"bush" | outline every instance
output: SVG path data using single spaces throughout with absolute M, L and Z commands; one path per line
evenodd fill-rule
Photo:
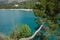
M 20 25 L 21 24 L 17 24 L 16 27 L 16 31 L 12 32 L 10 36 L 12 38 L 17 40 L 21 38 L 30 36 L 31 34 L 31 30 L 28 25 L 24 24 Z

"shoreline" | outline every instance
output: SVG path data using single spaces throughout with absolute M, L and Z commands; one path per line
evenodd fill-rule
M 28 11 L 32 11 L 34 9 L 0 9 L 1 10 L 19 10 Z

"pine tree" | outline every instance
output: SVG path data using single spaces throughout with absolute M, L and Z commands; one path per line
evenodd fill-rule
M 44 35 L 40 33 L 41 35 L 40 36 L 42 36 L 40 37 L 41 38 L 41 40 L 45 40 L 45 39 L 48 40 L 50 36 L 51 37 L 51 36 L 60 36 L 60 32 L 59 31 L 57 31 L 57 29 L 60 29 L 60 24 L 59 23 L 57 23 L 57 20 L 60 20 L 60 0 L 39 0 L 39 2 L 35 3 L 35 6 L 33 8 L 34 10 L 33 10 L 36 17 L 38 18 L 35 19 L 35 21 L 38 24 L 38 26 L 40 26 L 40 23 L 46 22 L 48 24 L 48 26 L 46 24 L 45 27 L 42 30 L 45 32 L 44 34 L 46 34 Z M 44 36 L 46 36 L 44 37 Z M 42 37 L 42 38 L 41 38 Z

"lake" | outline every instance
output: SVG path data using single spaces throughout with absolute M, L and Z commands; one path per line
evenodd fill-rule
M 16 24 L 25 24 L 29 25 L 32 31 L 32 33 L 34 33 L 36 25 L 34 22 L 35 18 L 34 12 L 31 10 L 26 10 L 28 9 L 23 10 L 23 9 L 18 10 L 14 9 L 16 10 L 12 10 L 6 9 L 8 10 L 0 10 L 0 33 L 2 33 L 8 35 L 10 32 L 11 34 L 11 32 L 15 27 Z
M 37 24 L 35 22 L 35 18 L 36 18 L 33 11 L 28 9 L 16 9 L 18 10 L 14 9 L 16 10 L 10 9 L 12 10 L 8 9 L 3 9 L 1 10 L 0 8 L 0 33 L 2 33 L 6 35 L 8 35 L 13 31 L 16 26 L 16 24 L 26 24 L 30 26 L 32 33 L 32 34 L 37 30 L 35 29 L 37 26 Z M 52 36 L 49 40 L 55 40 L 55 37 Z M 33 40 L 40 40 L 39 37 L 37 37 Z M 60 25 L 60 21 L 58 20 L 57 21 Z

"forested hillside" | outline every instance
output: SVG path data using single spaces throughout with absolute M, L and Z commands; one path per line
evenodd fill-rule
M 15 9 L 18 8 L 16 9 L 23 8 L 27 9 L 25 8 L 29 9 L 27 8 L 31 9 L 34 5 L 37 1 L 38 3 L 38 0 L 28 0 L 30 1 L 25 1 L 18 3 L 20 2 L 15 2 L 15 1 L 10 3 L 4 4 L 0 4 L 0 9 L 12 9 L 10 8 Z M 17 5 L 18 5 L 18 7 L 14 6 Z

